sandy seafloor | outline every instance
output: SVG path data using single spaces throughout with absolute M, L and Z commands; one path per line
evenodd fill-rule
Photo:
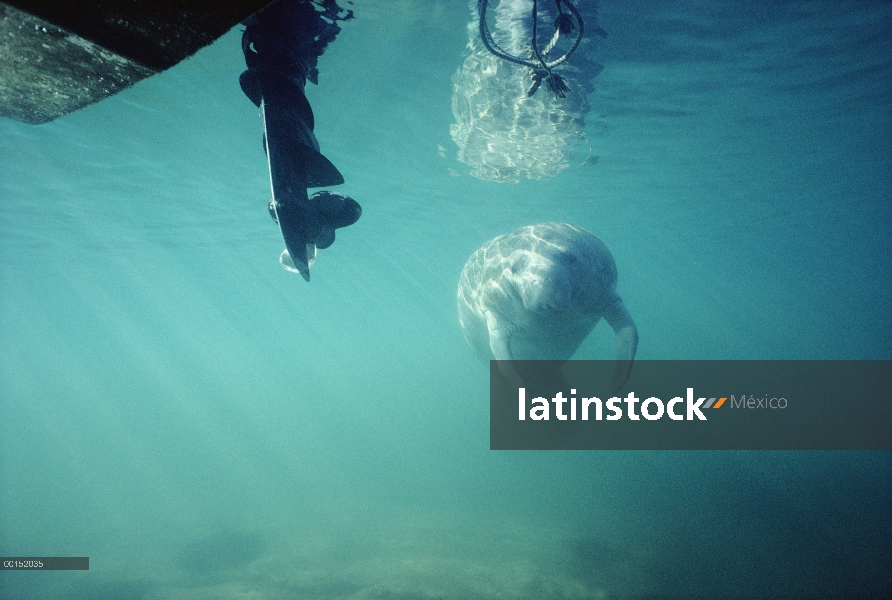
M 356 0 L 355 15 L 320 61 L 320 86 L 307 86 L 322 150 L 347 178 L 340 190 L 362 203 L 364 215 L 319 256 L 310 284 L 278 267 L 281 239 L 266 210 L 269 187 L 257 111 L 237 87 L 243 65 L 237 28 L 192 58 L 111 98 L 40 127 L 0 119 L 0 556 L 90 556 L 89 572 L 0 572 L 3 599 L 316 599 L 877 598 L 892 595 L 892 458 L 879 452 L 491 452 L 488 437 L 488 369 L 470 352 L 457 323 L 454 292 L 464 261 L 485 241 L 523 225 L 560 220 L 589 229 L 607 243 L 619 267 L 619 290 L 638 326 L 640 359 L 891 359 L 892 345 L 892 6 L 887 2 L 606 2 L 602 10 L 604 71 L 596 78 L 584 135 L 566 170 L 547 180 L 502 184 L 473 178 L 450 139 L 452 76 L 462 61 L 470 12 L 466 2 Z M 602 322 L 575 358 L 611 358 L 612 332 Z

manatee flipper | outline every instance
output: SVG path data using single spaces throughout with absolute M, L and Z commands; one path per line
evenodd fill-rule
M 508 329 L 501 325 L 495 315 L 490 311 L 485 312 L 490 342 L 490 348 L 496 360 L 505 361 L 513 360 L 509 348 Z
M 613 297 L 604 309 L 602 314 L 605 320 L 615 332 L 616 344 L 616 363 L 614 371 L 612 387 L 614 392 L 618 392 L 625 384 L 630 375 L 638 343 L 638 335 L 636 326 L 630 314 L 626 308 L 620 296 L 614 292 Z
M 490 348 L 497 362 L 499 370 L 506 379 L 512 386 L 521 387 L 525 385 L 522 377 L 513 362 L 513 358 L 510 351 L 509 344 L 510 329 L 499 322 L 494 313 L 490 311 L 485 312 L 490 342 Z

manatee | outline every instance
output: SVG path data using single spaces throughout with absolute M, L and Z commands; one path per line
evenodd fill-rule
M 601 240 L 586 230 L 564 223 L 545 223 L 522 228 L 488 241 L 469 258 L 460 277 L 457 296 L 459 319 L 466 340 L 482 360 L 569 360 L 602 316 L 615 331 L 617 348 L 613 385 L 618 391 L 627 381 L 637 348 L 638 334 L 632 318 L 616 291 L 617 269 L 611 253 Z

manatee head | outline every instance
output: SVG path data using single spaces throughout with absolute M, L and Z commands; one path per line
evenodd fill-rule
M 637 346 L 637 329 L 616 290 L 617 272 L 615 261 L 604 243 L 588 231 L 564 223 L 545 223 L 522 228 L 491 240 L 472 255 L 462 272 L 457 292 L 459 320 L 467 341 L 483 360 L 569 360 L 602 316 L 616 332 L 618 361 L 615 382 L 620 388 L 627 378 Z
M 559 256 L 555 257 L 524 251 L 514 251 L 508 261 L 511 274 L 509 281 L 514 288 L 522 303 L 524 311 L 531 313 L 539 311 L 559 311 L 567 308 L 571 300 L 575 275 L 567 263 L 567 257 Z

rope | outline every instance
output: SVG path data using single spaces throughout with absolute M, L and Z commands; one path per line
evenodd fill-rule
M 556 45 L 560 37 L 561 33 L 560 29 L 556 28 L 555 32 L 548 44 L 543 48 L 542 53 L 543 55 L 547 55 Z
M 538 22 L 537 0 L 533 0 L 532 19 L 532 48 L 536 62 L 513 56 L 501 49 L 492 37 L 485 19 L 489 0 L 478 0 L 480 38 L 487 50 L 499 58 L 530 68 L 533 73 L 533 83 L 527 94 L 528 98 L 533 95 L 544 80 L 555 95 L 563 98 L 569 89 L 561 76 L 553 73 L 552 69 L 565 61 L 576 51 L 584 35 L 584 22 L 576 7 L 568 0 L 555 0 L 558 16 L 555 22 L 556 31 L 549 43 L 540 51 L 538 45 L 537 20 Z M 561 9 L 562 2 L 576 22 L 577 35 L 573 45 L 565 54 L 553 61 L 546 61 L 544 57 L 554 48 L 560 35 L 572 32 L 573 26 Z

